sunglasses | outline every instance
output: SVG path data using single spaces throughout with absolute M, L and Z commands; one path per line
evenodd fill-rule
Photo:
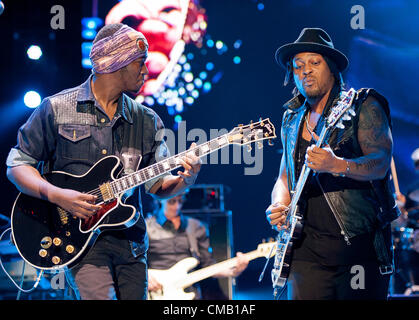
M 168 202 L 166 203 L 171 204 L 175 204 L 177 201 L 179 204 L 183 204 L 184 203 L 184 199 L 180 198 L 179 199 L 175 198 L 173 198 L 166 201 Z

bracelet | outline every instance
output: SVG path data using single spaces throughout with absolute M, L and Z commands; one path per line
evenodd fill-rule
M 350 171 L 350 165 L 349 161 L 344 159 L 345 158 L 341 158 L 342 161 L 343 159 L 346 163 L 346 168 L 344 172 L 340 173 L 332 173 L 333 176 L 338 177 L 346 177 L 347 173 L 348 175 Z
M 348 160 L 344 160 L 346 161 L 346 168 L 344 173 L 339 174 L 340 177 L 346 177 L 347 174 L 349 174 L 350 166 L 350 164 Z

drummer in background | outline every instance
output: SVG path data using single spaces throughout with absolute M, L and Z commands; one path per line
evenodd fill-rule
M 395 249 L 395 256 L 396 272 L 393 277 L 392 288 L 393 293 L 399 293 L 410 294 L 409 291 L 417 292 L 419 285 L 419 147 L 411 154 L 417 178 L 408 186 L 406 196 L 400 193 L 395 195 L 398 204 L 403 214 L 399 218 L 392 222 L 392 226 Z
M 411 158 L 415 167 L 415 171 L 417 176 L 414 182 L 409 185 L 407 193 L 407 197 L 401 193 L 395 194 L 398 205 L 403 214 L 399 218 L 393 222 L 393 227 L 402 227 L 419 228 L 419 147 L 412 153 Z

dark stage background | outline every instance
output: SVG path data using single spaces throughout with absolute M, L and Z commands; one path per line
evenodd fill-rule
M 310 1 L 202 0 L 208 19 L 207 36 L 224 42 L 229 49 L 222 55 L 208 48 L 205 56 L 193 45 L 187 45 L 185 52 L 195 52 L 192 64 L 198 70 L 212 60 L 218 73 L 209 92 L 200 95 L 192 105 L 187 105 L 181 115 L 188 129 L 201 128 L 209 135 L 210 129 L 230 129 L 238 124 L 268 116 L 279 132 L 283 110 L 281 105 L 291 98 L 292 86 L 283 87 L 284 71 L 277 66 L 274 60 L 274 51 L 281 45 L 295 40 L 303 27 L 322 27 L 331 35 L 335 46 L 349 56 L 350 64 L 344 76 L 349 86 L 375 88 L 388 98 L 393 116 L 394 156 L 402 193 L 418 178 L 415 174 L 410 155 L 418 147 L 419 117 L 417 87 L 417 77 L 419 70 L 419 21 L 417 17 L 419 2 L 414 0 L 372 1 Z M 0 177 L 1 200 L 0 213 L 9 216 L 17 191 L 7 179 L 5 161 L 10 148 L 15 145 L 17 130 L 33 111 L 23 104 L 23 96 L 26 91 L 35 89 L 44 97 L 80 84 L 88 77 L 89 71 L 81 66 L 81 18 L 92 16 L 92 1 L 51 1 L 5 0 L 5 12 L 0 16 L 1 44 L 0 129 L 0 158 L 2 162 Z M 282 145 L 278 137 L 273 147 L 265 145 L 263 153 L 263 171 L 258 175 L 244 175 L 245 164 L 204 165 L 196 183 L 221 184 L 226 185 L 225 208 L 232 211 L 233 219 L 234 251 L 253 251 L 262 239 L 275 236 L 265 219 L 265 210 L 270 201 L 270 194 L 278 171 Z M 256 281 L 264 263 L 262 258 L 250 263 L 248 268 L 237 280 L 238 298 L 245 298 L 248 288 L 262 288 L 266 298 L 270 297 L 270 276 L 266 274 L 262 285 Z M 65 30 L 53 30 L 50 26 L 52 5 L 61 4 L 65 10 Z M 351 7 L 360 4 L 365 10 L 365 29 L 351 29 Z M 159 114 L 168 128 L 174 128 L 174 118 L 165 106 L 154 104 L 152 108 Z M 27 46 L 37 43 L 43 50 L 43 57 L 37 61 L 29 60 L 26 54 Z M 98 1 L 98 15 L 103 17 L 117 1 Z M 241 46 L 236 50 L 232 44 L 241 39 Z M 242 59 L 238 64 L 233 62 L 234 55 Z

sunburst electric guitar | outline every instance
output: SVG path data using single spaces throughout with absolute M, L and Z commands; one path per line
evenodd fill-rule
M 157 291 L 149 292 L 149 300 L 192 300 L 195 296 L 194 292 L 185 293 L 184 289 L 200 281 L 211 277 L 220 272 L 231 268 L 235 266 L 237 258 L 232 258 L 198 270 L 188 273 L 188 271 L 197 266 L 199 262 L 195 257 L 189 257 L 180 261 L 170 268 L 165 270 L 149 269 L 149 275 L 153 276 L 163 287 Z M 276 245 L 276 242 L 268 242 L 259 244 L 256 250 L 244 254 L 250 260 L 248 261 L 261 257 L 271 258 L 269 255 L 273 255 L 275 251 L 271 249 Z
M 119 177 L 122 167 L 119 157 L 111 156 L 105 157 L 92 166 L 88 172 L 81 176 L 77 176 L 62 172 L 53 172 L 44 176 L 47 181 L 60 188 L 71 189 L 84 193 L 97 195 L 96 204 L 101 206 L 100 210 L 93 216 L 86 220 L 76 218 L 63 209 L 49 202 L 20 193 L 15 201 L 12 211 L 11 220 L 13 240 L 19 253 L 24 260 L 34 267 L 43 270 L 52 270 L 65 267 L 70 268 L 75 265 L 94 243 L 100 233 L 108 229 L 122 229 L 130 227 L 138 221 L 140 214 L 133 206 L 125 204 L 122 196 L 129 190 L 177 168 L 181 167 L 180 159 L 187 153 L 191 152 L 197 156 L 202 157 L 231 144 L 246 145 L 256 142 L 262 147 L 262 140 L 276 138 L 274 126 L 268 118 L 248 125 L 236 127 L 227 133 L 191 149 L 165 159 L 131 174 Z
M 274 297 L 277 298 L 279 291 L 285 287 L 288 277 L 290 269 L 293 249 L 292 251 L 293 242 L 300 238 L 303 227 L 303 214 L 299 204 L 301 194 L 308 177 L 312 170 L 304 164 L 295 188 L 291 193 L 291 201 L 285 222 L 284 224 L 285 228 L 281 229 L 277 236 L 277 242 L 276 253 L 273 268 L 271 273 L 274 291 Z M 348 91 L 342 91 L 339 99 L 332 108 L 318 139 L 315 146 L 321 147 L 323 142 L 327 140 L 332 129 L 337 128 L 344 129 L 343 121 L 351 119 L 355 114 L 352 104 L 356 92 L 353 88 Z

